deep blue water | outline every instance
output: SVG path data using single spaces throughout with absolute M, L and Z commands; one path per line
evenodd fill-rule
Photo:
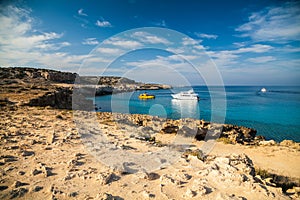
M 266 88 L 268 92 L 264 93 L 257 92 L 263 87 L 255 86 L 229 86 L 225 87 L 226 92 L 222 93 L 218 87 L 214 87 L 209 90 L 204 86 L 196 86 L 192 88 L 200 97 L 200 101 L 187 101 L 173 100 L 170 94 L 191 89 L 189 88 L 175 88 L 171 90 L 162 90 L 146 91 L 147 92 L 156 95 L 156 98 L 151 100 L 139 100 L 138 95 L 144 91 L 138 91 L 130 93 L 125 93 L 96 97 L 95 102 L 101 111 L 128 113 L 148 114 L 172 119 L 187 118 L 203 119 L 210 121 L 222 122 L 222 117 L 224 117 L 226 123 L 240 125 L 253 128 L 258 131 L 257 135 L 263 135 L 268 139 L 272 139 L 279 141 L 286 139 L 291 139 L 300 143 L 300 87 L 272 86 Z M 225 98 L 226 113 L 222 112 L 222 103 Z M 211 106 L 213 101 L 217 102 L 213 108 Z

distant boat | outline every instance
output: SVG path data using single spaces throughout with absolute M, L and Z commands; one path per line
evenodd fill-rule
M 148 93 L 144 93 L 139 95 L 139 99 L 154 99 L 155 97 L 155 95 L 147 94 Z
M 263 93 L 266 93 L 267 92 L 266 88 L 262 88 L 260 91 Z
M 185 100 L 198 100 L 200 99 L 198 95 L 199 94 L 194 93 L 194 91 L 192 90 L 188 90 L 190 91 L 181 92 L 176 94 L 172 94 L 172 96 L 174 99 Z

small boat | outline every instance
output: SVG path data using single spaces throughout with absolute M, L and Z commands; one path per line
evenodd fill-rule
M 155 97 L 155 95 L 147 94 L 148 93 L 144 93 L 139 95 L 139 99 L 154 99 Z
M 197 100 L 199 101 L 200 99 L 198 95 L 199 94 L 194 93 L 194 91 L 192 90 L 188 90 L 190 91 L 181 92 L 176 94 L 172 94 L 172 96 L 174 99 L 185 100 Z
M 260 91 L 263 93 L 266 93 L 267 92 L 266 88 L 262 88 Z

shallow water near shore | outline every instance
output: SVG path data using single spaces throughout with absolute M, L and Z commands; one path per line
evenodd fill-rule
M 227 105 L 225 119 L 225 123 L 251 127 L 258 131 L 257 135 L 263 135 L 268 139 L 272 139 L 279 141 L 286 139 L 290 139 L 295 141 L 300 142 L 300 87 L 292 86 L 264 86 L 267 90 L 266 94 L 259 92 L 262 87 L 258 86 L 226 86 L 226 103 Z M 148 114 L 173 119 L 188 118 L 203 119 L 211 122 L 211 95 L 214 91 L 214 98 L 222 99 L 222 94 L 218 95 L 219 87 L 214 87 L 209 91 L 207 87 L 203 86 L 194 86 L 193 90 L 200 95 L 200 101 L 175 100 L 171 98 L 171 94 L 190 89 L 190 87 L 173 88 L 172 90 L 158 90 L 140 91 L 95 97 L 95 104 L 100 108 L 99 111 L 110 112 L 115 112 L 137 114 Z M 146 100 L 139 100 L 138 95 L 144 92 L 155 95 L 156 99 Z M 216 106 L 214 113 L 216 115 L 220 114 L 221 119 L 223 114 Z

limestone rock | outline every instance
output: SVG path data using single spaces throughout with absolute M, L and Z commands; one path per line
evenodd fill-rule
M 169 134 L 176 134 L 178 132 L 179 128 L 177 125 L 169 124 L 167 124 L 161 129 L 162 133 Z
M 118 178 L 114 173 L 106 172 L 102 172 L 104 173 L 100 173 L 97 178 L 96 180 L 98 180 L 101 185 L 105 185 L 111 183 L 113 181 L 117 180 Z
M 260 140 L 259 145 L 266 146 L 271 146 L 276 145 L 276 142 L 273 140 L 269 140 L 267 141 L 261 141 Z

